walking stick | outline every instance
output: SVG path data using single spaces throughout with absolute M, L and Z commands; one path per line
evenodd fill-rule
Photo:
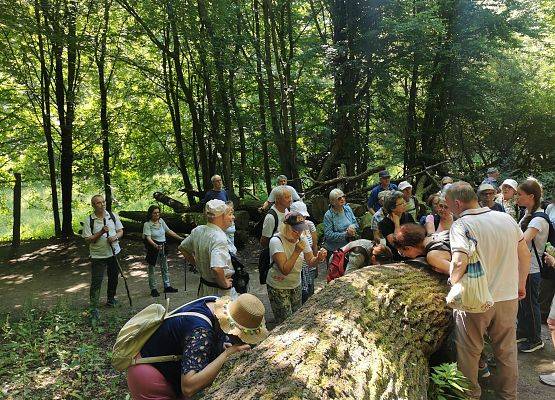
M 129 289 L 127 281 L 119 262 L 118 258 L 115 252 L 115 250 L 111 242 L 109 242 L 113 255 L 116 261 L 116 264 L 121 275 L 124 281 L 125 287 L 129 301 L 130 306 L 132 307 L 132 300 Z

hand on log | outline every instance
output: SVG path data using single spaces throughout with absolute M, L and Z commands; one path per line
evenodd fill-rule
M 448 289 L 444 277 L 429 271 L 402 264 L 364 268 L 335 280 L 313 296 L 298 312 L 275 329 L 267 339 L 248 353 L 233 357 L 220 373 L 212 387 L 206 390 L 202 398 L 214 400 L 285 399 L 416 399 L 425 399 L 428 385 L 428 359 L 446 337 L 451 319 L 451 312 L 444 303 Z

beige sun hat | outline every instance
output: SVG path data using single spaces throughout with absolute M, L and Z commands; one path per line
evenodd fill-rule
M 214 314 L 217 318 L 221 328 L 225 333 L 239 337 L 244 343 L 251 344 L 257 344 L 266 338 L 269 334 L 265 324 L 265 309 L 263 304 L 256 296 L 246 293 L 237 297 L 233 302 L 229 296 L 224 296 L 216 300 L 214 307 Z

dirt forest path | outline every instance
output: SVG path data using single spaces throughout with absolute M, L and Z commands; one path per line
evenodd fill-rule
M 63 243 L 56 241 L 33 241 L 23 243 L 16 254 L 11 253 L 8 245 L 0 245 L 0 317 L 7 313 L 16 314 L 23 311 L 25 303 L 29 302 L 48 307 L 63 299 L 76 308 L 87 309 L 90 280 L 90 265 L 87 246 L 78 239 L 73 242 Z M 163 293 L 157 300 L 152 298 L 149 292 L 143 244 L 138 238 L 128 238 L 122 243 L 121 264 L 127 277 L 134 307 L 129 308 L 123 282 L 120 277 L 117 294 L 120 304 L 118 312 L 130 315 L 156 301 L 164 303 Z M 555 398 L 555 389 L 541 384 L 538 379 L 538 374 L 555 371 L 555 352 L 546 327 L 542 325 L 542 337 L 546 344 L 545 349 L 531 354 L 519 354 L 519 399 L 527 400 L 548 399 Z M 195 298 L 200 276 L 187 271 L 185 290 L 184 260 L 177 252 L 176 243 L 169 245 L 169 259 L 171 283 L 180 292 L 171 295 L 170 307 L 174 308 Z M 244 262 L 250 274 L 250 291 L 264 302 L 267 312 L 266 318 L 269 327 L 273 327 L 273 317 L 267 296 L 266 288 L 258 283 L 258 276 L 256 265 L 259 252 L 258 246 L 251 237 L 251 242 L 238 254 Z M 325 284 L 325 266 L 321 265 L 316 289 Z M 105 303 L 106 277 L 103 285 L 101 301 Z M 162 287 L 160 274 L 157 270 L 157 281 L 160 292 Z M 100 313 L 114 312 L 103 307 Z M 481 397 L 488 399 L 492 398 L 490 392 Z

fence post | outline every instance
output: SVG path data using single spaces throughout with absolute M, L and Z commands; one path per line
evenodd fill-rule
M 20 173 L 14 173 L 15 181 L 14 189 L 13 206 L 13 228 L 12 243 L 12 247 L 15 248 L 19 247 L 20 243 L 21 219 L 21 195 L 22 191 L 21 186 L 22 186 L 21 175 Z

